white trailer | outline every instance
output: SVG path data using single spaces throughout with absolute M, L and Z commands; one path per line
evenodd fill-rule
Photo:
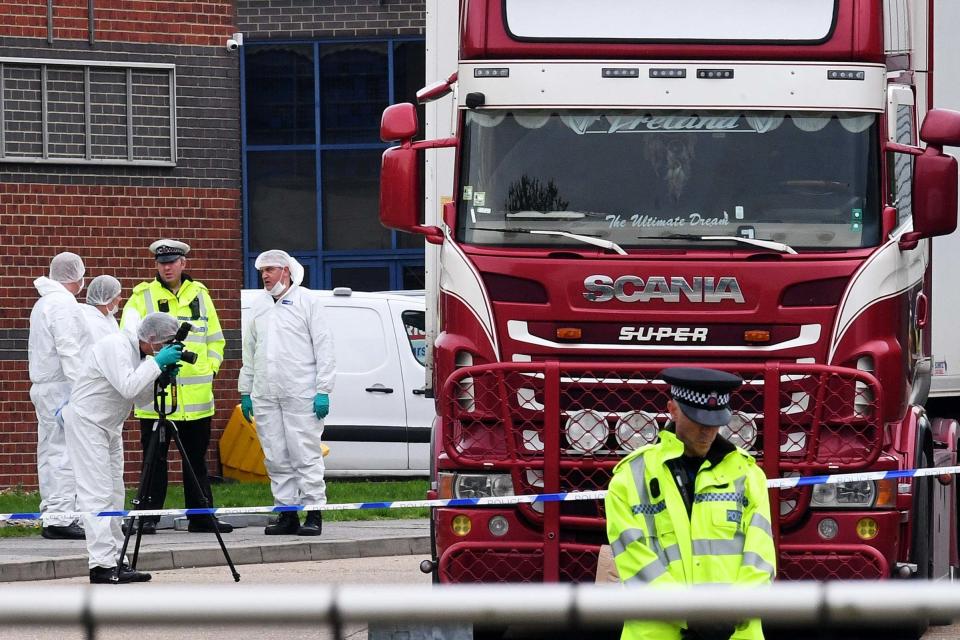
M 955 280 L 960 272 L 960 234 L 956 233 L 933 239 L 933 301 L 932 305 L 933 337 L 933 371 L 931 396 L 937 398 L 951 398 L 960 396 L 960 340 L 957 335 L 960 324 L 960 288 Z M 933 107 L 960 110 L 960 39 L 955 31 L 960 22 L 960 3 L 956 0 L 935 0 L 934 30 L 936 47 L 933 60 L 934 75 Z M 952 155 L 960 157 L 960 149 L 955 147 L 947 149 Z

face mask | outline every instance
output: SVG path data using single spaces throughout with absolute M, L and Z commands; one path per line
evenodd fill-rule
M 280 296 L 284 292 L 286 285 L 281 281 L 277 281 L 272 288 L 266 290 L 271 296 L 276 297 Z
M 114 305 L 114 306 L 107 309 L 108 313 L 112 316 L 116 316 L 119 310 L 119 306 L 118 305 Z

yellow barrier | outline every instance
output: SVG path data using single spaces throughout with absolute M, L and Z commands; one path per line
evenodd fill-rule
M 269 482 L 269 478 L 264 465 L 264 455 L 256 431 L 254 423 L 245 419 L 238 404 L 234 409 L 230 419 L 219 440 L 219 448 L 223 474 L 224 477 L 245 482 Z M 323 455 L 327 456 L 329 452 L 329 446 L 321 444 Z

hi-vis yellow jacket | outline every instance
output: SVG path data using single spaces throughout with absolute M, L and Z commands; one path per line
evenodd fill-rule
M 605 501 L 608 535 L 621 581 L 627 584 L 645 584 L 668 587 L 678 585 L 729 584 L 747 587 L 769 584 L 775 575 L 776 557 L 771 525 L 769 497 L 764 473 L 749 454 L 721 438 L 717 438 L 696 476 L 691 516 L 687 511 L 685 503 L 666 463 L 681 456 L 685 447 L 673 432 L 661 431 L 658 442 L 638 449 L 617 464 Z M 622 640 L 679 640 L 684 622 L 629 621 L 624 626 Z M 763 638 L 759 619 L 739 624 L 732 638 L 736 640 L 758 640 Z
M 122 328 L 152 312 L 162 311 L 174 316 L 180 323 L 189 322 L 193 328 L 184 343 L 185 349 L 196 353 L 198 357 L 195 365 L 183 361 L 177 378 L 177 409 L 167 413 L 171 420 L 194 420 L 214 415 L 213 379 L 223 362 L 225 341 L 217 314 L 206 286 L 184 274 L 182 284 L 175 296 L 158 278 L 152 281 L 142 282 L 136 286 L 124 307 L 121 322 Z M 157 413 L 150 407 L 137 407 L 134 414 L 139 418 L 157 418 Z

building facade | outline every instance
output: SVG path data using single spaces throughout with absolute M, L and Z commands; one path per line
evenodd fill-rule
M 380 116 L 388 104 L 415 100 L 415 92 L 424 85 L 424 0 L 330 0 L 313 3 L 295 0 L 237 1 L 237 26 L 245 36 L 241 64 L 244 177 L 244 237 L 245 285 L 258 286 L 253 261 L 261 250 L 283 247 L 305 264 L 306 280 L 313 289 L 347 286 L 360 290 L 423 289 L 423 240 L 383 229 L 377 217 L 380 156 L 387 145 L 379 139 Z
M 423 82 L 424 2 L 383 0 L 208 0 L 204 2 L 120 0 L 20 0 L 0 2 L 0 255 L 0 271 L 10 285 L 0 299 L 0 366 L 6 383 L 0 386 L 0 487 L 36 488 L 36 421 L 29 395 L 27 344 L 29 310 L 37 298 L 32 280 L 45 274 L 52 255 L 70 250 L 84 257 L 88 279 L 107 272 L 122 280 L 125 298 L 135 284 L 156 274 L 147 246 L 158 237 L 179 238 L 193 247 L 186 271 L 209 287 L 227 336 L 226 361 L 216 381 L 217 411 L 208 461 L 212 472 L 219 472 L 216 441 L 237 402 L 236 377 L 240 364 L 240 288 L 260 286 L 252 261 L 263 248 L 285 248 L 304 262 L 309 287 L 320 288 L 343 285 L 372 290 L 422 287 L 423 245 L 384 230 L 376 220 L 379 155 L 386 146 L 378 137 L 380 112 L 388 103 L 410 99 Z M 128 484 L 136 482 L 141 462 L 136 428 L 125 429 Z

